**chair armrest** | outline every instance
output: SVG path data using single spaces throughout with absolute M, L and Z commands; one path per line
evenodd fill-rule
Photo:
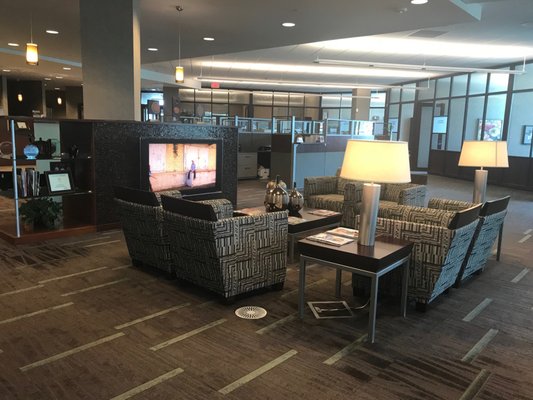
M 460 211 L 471 207 L 477 205 L 474 203 L 464 201 L 454 200 L 439 198 L 431 198 L 428 203 L 428 208 L 434 209 L 438 209 L 452 211 Z
M 306 202 L 309 197 L 314 195 L 327 194 L 337 193 L 337 177 L 331 176 L 324 176 L 322 177 L 309 177 L 304 179 L 304 199 Z
M 229 200 L 225 199 L 211 199 L 207 200 L 202 200 L 198 203 L 206 204 L 210 205 L 213 209 L 218 220 L 222 219 L 231 218 L 233 215 L 233 205 Z
M 425 201 L 426 193 L 427 189 L 425 185 L 418 185 L 414 184 L 404 188 L 400 191 L 398 200 L 398 204 L 403 205 L 419 206 L 422 207 L 425 205 Z
M 348 183 L 345 185 L 344 192 L 344 202 L 350 204 L 354 203 L 358 203 L 362 201 L 363 183 Z

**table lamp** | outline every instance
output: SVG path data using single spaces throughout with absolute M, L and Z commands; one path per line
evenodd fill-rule
M 359 230 L 358 243 L 367 246 L 373 246 L 375 242 L 375 234 L 381 186 L 377 183 L 406 183 L 411 181 L 408 148 L 408 142 L 369 140 L 349 140 L 347 145 L 340 175 L 343 178 L 366 182 L 363 187 L 362 201 Z
M 481 167 L 475 171 L 475 178 L 473 196 L 473 203 L 483 203 L 485 199 L 487 183 L 488 171 L 483 169 L 484 167 L 503 168 L 508 168 L 508 161 L 507 142 L 503 141 L 464 141 L 462 148 L 458 165 L 464 167 Z

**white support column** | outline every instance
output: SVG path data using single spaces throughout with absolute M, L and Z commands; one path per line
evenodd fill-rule
M 140 31 L 138 14 L 139 8 L 139 0 L 80 0 L 81 50 L 82 54 L 84 119 L 141 120 L 140 106 L 140 91 L 141 87 L 140 64 Z

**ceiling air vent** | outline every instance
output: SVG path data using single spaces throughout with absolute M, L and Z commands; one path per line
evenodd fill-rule
M 442 31 L 428 30 L 422 29 L 414 32 L 407 36 L 410 36 L 408 37 L 428 38 L 434 38 L 442 35 L 448 32 L 444 31 Z

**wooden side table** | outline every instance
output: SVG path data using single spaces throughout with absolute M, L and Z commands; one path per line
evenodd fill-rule
M 341 286 L 341 276 L 343 270 L 360 275 L 369 277 L 371 281 L 371 288 L 368 333 L 368 341 L 373 344 L 375 340 L 375 326 L 379 279 L 383 275 L 403 265 L 402 281 L 401 314 L 405 318 L 406 312 L 409 270 L 409 257 L 414 243 L 386 236 L 377 236 L 374 246 L 361 246 L 356 241 L 339 247 L 320 243 L 304 239 L 298 242 L 300 250 L 299 295 L 298 309 L 300 318 L 303 318 L 305 303 L 305 286 L 306 264 L 311 263 L 336 268 L 336 296 L 340 298 Z

